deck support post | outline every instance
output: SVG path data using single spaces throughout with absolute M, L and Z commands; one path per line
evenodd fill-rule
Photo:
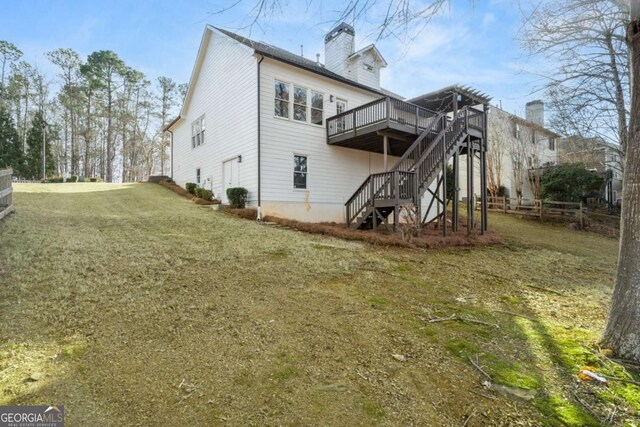
M 486 168 L 487 164 L 486 159 L 486 152 L 488 148 L 488 114 L 489 110 L 486 104 L 483 107 L 484 116 L 483 117 L 483 126 L 481 146 L 481 161 L 480 165 L 481 171 L 481 204 L 482 214 L 481 233 L 484 234 L 488 229 L 488 216 L 487 193 L 487 175 Z
M 394 218 L 393 231 L 396 231 L 399 219 L 400 200 L 399 179 L 399 171 L 395 170 L 393 173 L 393 188 L 395 201 L 394 214 Z
M 468 136 L 466 141 L 467 151 L 467 234 L 471 233 L 473 226 L 473 165 L 474 157 L 472 144 Z
M 388 136 L 384 134 L 383 139 L 383 151 L 384 167 L 384 171 L 388 173 L 388 153 L 389 145 Z
M 443 211 L 442 215 L 443 231 L 443 236 L 447 236 L 447 175 L 446 177 L 447 172 L 447 168 L 446 155 L 445 149 L 443 146 L 442 167 L 442 197 Z
M 452 209 L 453 218 L 452 219 L 452 229 L 457 232 L 459 229 L 459 171 L 459 148 L 456 148 L 454 155 L 453 161 L 454 181 L 454 193 Z

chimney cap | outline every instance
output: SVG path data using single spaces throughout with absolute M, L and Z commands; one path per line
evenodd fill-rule
M 325 37 L 325 43 L 327 43 L 341 33 L 344 32 L 352 36 L 356 35 L 355 34 L 354 28 L 350 25 L 344 22 L 342 22 L 330 31 L 329 32 Z
M 533 100 L 526 103 L 526 106 L 540 104 L 544 104 L 544 102 L 543 101 L 538 99 L 539 100 Z

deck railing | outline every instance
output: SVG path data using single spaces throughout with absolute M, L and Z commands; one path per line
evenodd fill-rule
M 413 199 L 415 192 L 415 180 L 414 173 L 401 171 L 386 172 L 371 174 L 345 204 L 347 215 L 347 221 L 350 225 L 367 206 L 373 206 L 375 200 L 390 199 L 402 200 Z
M 414 133 L 418 134 L 432 123 L 438 114 L 425 108 L 390 97 L 386 97 L 368 103 L 326 119 L 327 138 L 350 133 L 356 135 L 360 129 L 376 124 L 386 122 L 390 123 L 392 122 L 409 127 L 414 129 Z
M 12 169 L 0 169 L 0 219 L 4 218 L 7 215 L 13 211 L 12 194 L 13 190 L 12 189 Z

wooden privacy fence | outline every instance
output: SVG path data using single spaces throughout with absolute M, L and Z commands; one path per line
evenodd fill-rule
M 12 169 L 0 169 L 0 220 L 13 211 L 12 194 Z

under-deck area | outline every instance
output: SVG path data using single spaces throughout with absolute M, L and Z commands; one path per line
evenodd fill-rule
M 438 221 L 443 224 L 442 229 L 445 236 L 447 231 L 447 206 L 452 203 L 452 230 L 459 230 L 459 157 L 465 155 L 467 159 L 467 200 L 474 200 L 476 196 L 470 177 L 474 176 L 474 164 L 478 158 L 481 181 L 480 200 L 482 205 L 480 227 L 481 233 L 487 229 L 486 212 L 486 187 L 487 111 L 489 98 L 468 87 L 453 86 L 405 101 L 387 96 L 344 112 L 327 119 L 327 144 L 384 154 L 384 172 L 370 175 L 359 187 L 345 205 L 347 225 L 355 224 L 357 228 L 376 228 L 378 223 L 393 224 L 394 230 L 398 222 L 401 208 L 417 209 L 416 216 L 423 224 Z M 467 228 L 469 232 L 476 227 L 471 203 L 467 205 Z M 422 196 L 430 192 L 431 199 L 425 213 L 420 211 Z M 448 166 L 452 167 L 455 182 L 447 182 L 446 171 Z M 394 165 L 387 165 L 388 155 L 399 158 Z M 447 187 L 453 188 L 453 192 L 447 192 Z M 393 214 L 393 221 L 388 220 Z

